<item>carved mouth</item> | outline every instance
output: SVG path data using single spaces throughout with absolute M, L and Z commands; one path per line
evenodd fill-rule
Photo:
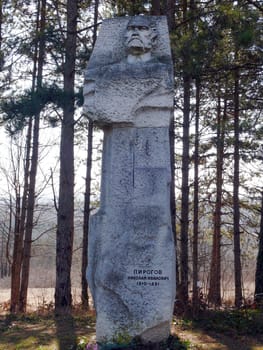
M 132 37 L 128 42 L 128 44 L 132 43 L 132 42 L 137 41 L 141 44 L 139 45 L 143 45 L 143 44 L 142 40 L 138 37 Z

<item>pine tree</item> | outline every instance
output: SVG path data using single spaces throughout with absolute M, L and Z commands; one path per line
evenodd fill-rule
M 89 305 L 88 286 L 86 274 L 88 263 L 88 240 L 89 222 L 90 210 L 91 188 L 91 175 L 92 163 L 92 159 L 93 127 L 93 121 L 89 118 L 88 125 L 87 164 L 86 169 L 85 191 L 84 200 L 84 206 L 83 229 L 82 254 L 82 260 L 81 283 L 81 299 L 83 307 L 88 309 Z M 94 13 L 92 47 L 94 47 L 97 37 L 98 11 L 99 4 L 99 0 L 96 0 L 94 6 Z
M 76 0 L 67 0 L 66 5 L 66 16 L 67 26 L 65 46 L 65 61 L 63 67 L 63 76 L 64 92 L 67 97 L 67 101 L 63 106 L 63 116 L 61 130 L 60 159 L 60 174 L 59 197 L 59 202 L 57 220 L 56 271 L 55 308 L 57 313 L 68 313 L 72 306 L 71 283 L 71 272 L 74 225 L 74 133 L 74 121 L 75 99 L 74 93 L 75 79 L 76 50 L 77 34 L 78 4 Z
M 21 281 L 19 309 L 20 312 L 25 312 L 27 304 L 27 295 L 29 279 L 29 273 L 31 253 L 32 237 L 35 204 L 36 190 L 35 192 L 38 163 L 39 143 L 40 115 L 41 111 L 39 108 L 34 117 L 33 126 L 32 149 L 31 163 L 29 179 L 26 222 L 25 229 L 25 234 L 23 254 L 23 260 Z M 36 46 L 36 62 L 35 62 L 37 69 L 36 80 L 36 87 L 34 86 L 35 82 L 33 82 L 33 92 L 36 88 L 37 93 L 42 87 L 43 73 L 45 50 L 45 39 L 44 35 L 46 27 L 46 0 L 39 1 L 38 2 L 38 11 L 40 19 L 37 28 L 36 36 L 38 39 Z

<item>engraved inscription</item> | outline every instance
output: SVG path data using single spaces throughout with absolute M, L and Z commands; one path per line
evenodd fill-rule
M 159 286 L 161 282 L 168 281 L 170 280 L 169 276 L 168 276 L 164 274 L 162 269 L 134 269 L 132 273 L 133 274 L 128 275 L 127 279 L 130 280 L 136 281 L 136 285 L 141 286 Z

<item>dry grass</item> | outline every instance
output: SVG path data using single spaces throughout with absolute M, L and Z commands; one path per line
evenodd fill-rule
M 32 312 L 41 309 L 48 309 L 53 307 L 54 303 L 54 295 L 55 291 L 54 288 L 28 288 L 28 300 L 27 311 Z M 9 311 L 7 307 L 10 300 L 10 296 L 11 290 L 8 288 L 4 289 L 0 289 L 0 312 L 3 313 L 3 309 Z M 79 304 L 80 300 L 80 295 L 81 291 L 80 288 L 73 288 L 72 292 L 73 302 L 75 304 Z

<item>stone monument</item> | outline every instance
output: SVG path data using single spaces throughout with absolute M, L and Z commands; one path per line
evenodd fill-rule
M 84 96 L 84 110 L 97 126 L 104 130 L 100 208 L 90 218 L 88 270 L 88 281 L 94 301 L 97 317 L 96 332 L 98 344 L 120 343 L 129 343 L 134 338 L 140 339 L 142 343 L 155 343 L 163 341 L 169 336 L 175 293 L 175 255 L 170 212 L 170 186 L 171 180 L 169 130 L 169 125 L 173 111 L 173 74 L 166 18 L 161 16 L 137 16 L 110 19 L 103 22 L 102 26 L 85 75 Z

